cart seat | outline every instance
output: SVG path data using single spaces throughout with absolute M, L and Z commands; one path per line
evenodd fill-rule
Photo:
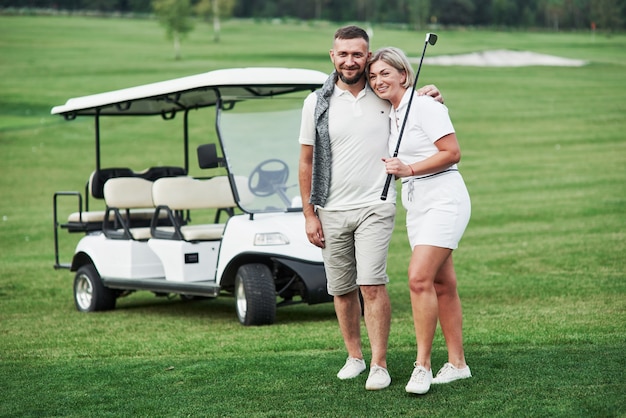
M 185 169 L 181 167 L 171 166 L 155 166 L 140 172 L 135 172 L 129 168 L 122 167 L 106 168 L 100 169 L 92 172 L 87 183 L 85 192 L 86 202 L 86 210 L 71 213 L 68 217 L 67 223 L 60 226 L 67 229 L 71 232 L 81 232 L 101 230 L 105 217 L 106 210 L 89 210 L 89 197 L 100 200 L 105 199 L 104 192 L 104 186 L 110 179 L 117 178 L 139 177 L 151 181 L 164 177 L 181 176 L 187 175 Z M 135 209 L 120 213 L 124 217 L 129 216 L 134 226 L 140 225 L 149 229 L 150 222 L 154 213 L 154 208 L 149 209 Z M 114 221 L 114 214 L 110 212 L 108 221 Z
M 130 210 L 142 210 L 142 216 L 150 212 L 150 220 L 154 213 L 154 205 L 152 197 L 152 182 L 143 178 L 137 177 L 120 177 L 110 179 L 104 184 L 103 191 L 105 202 L 107 207 L 103 223 L 103 232 L 108 238 L 115 239 L 123 239 L 146 240 L 150 238 L 150 227 L 136 227 L 133 218 L 134 213 Z
M 162 178 L 155 181 L 153 185 L 153 200 L 157 209 L 151 227 L 152 238 L 191 241 L 216 240 L 221 239 L 225 224 L 220 223 L 193 225 L 183 225 L 181 213 L 188 210 L 203 209 L 219 209 L 232 208 L 236 206 L 227 176 L 219 176 L 208 179 L 195 179 L 191 177 L 182 177 Z M 156 218 L 162 211 L 166 211 L 171 222 L 171 227 L 157 227 Z
M 85 210 L 82 209 L 82 198 L 79 192 L 57 192 L 56 194 L 77 196 L 79 203 L 79 210 L 70 214 L 66 223 L 58 225 L 66 229 L 70 232 L 87 232 L 101 229 L 105 214 L 105 210 L 89 210 L 89 201 L 90 197 L 96 199 L 102 200 L 104 197 L 103 189 L 106 182 L 111 178 L 133 176 L 133 172 L 130 168 L 122 167 L 113 167 L 92 171 L 85 187 Z

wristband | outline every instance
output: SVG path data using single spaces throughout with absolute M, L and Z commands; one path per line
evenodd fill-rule
M 410 166 L 412 165 L 408 165 L 409 169 L 410 167 L 411 172 L 411 176 L 415 176 L 415 173 L 412 167 Z

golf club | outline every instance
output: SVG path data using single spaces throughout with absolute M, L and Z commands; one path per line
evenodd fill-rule
M 433 45 L 436 43 L 438 38 L 436 34 L 432 33 L 427 33 L 425 38 L 424 45 L 421 57 L 416 75 L 403 121 L 399 134 L 398 140 L 395 149 L 393 156 L 394 158 L 397 157 L 402 138 L 403 133 L 406 125 L 411 105 L 414 95 L 423 60 L 426 50 L 428 44 Z M 381 196 L 381 200 L 386 200 L 391 181 L 393 176 L 392 174 L 388 174 Z

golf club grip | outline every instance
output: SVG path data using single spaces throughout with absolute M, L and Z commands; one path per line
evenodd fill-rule
M 393 175 L 394 174 L 388 174 L 386 180 L 380 199 L 384 201 L 387 199 L 388 191 Z

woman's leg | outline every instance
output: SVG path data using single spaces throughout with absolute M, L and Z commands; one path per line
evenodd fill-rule
M 431 360 L 432 344 L 437 324 L 439 310 L 437 292 L 435 288 L 435 280 L 442 266 L 450 256 L 452 250 L 438 247 L 418 245 L 414 247 L 408 270 L 409 285 L 417 346 L 417 364 L 430 371 L 431 367 Z
M 434 285 L 436 290 L 438 303 L 438 314 L 439 320 L 446 343 L 448 351 L 448 362 L 457 368 L 464 368 L 466 364 L 463 345 L 462 326 L 462 311 L 460 299 L 457 290 L 457 284 L 456 275 L 451 254 L 444 262 L 436 276 Z

